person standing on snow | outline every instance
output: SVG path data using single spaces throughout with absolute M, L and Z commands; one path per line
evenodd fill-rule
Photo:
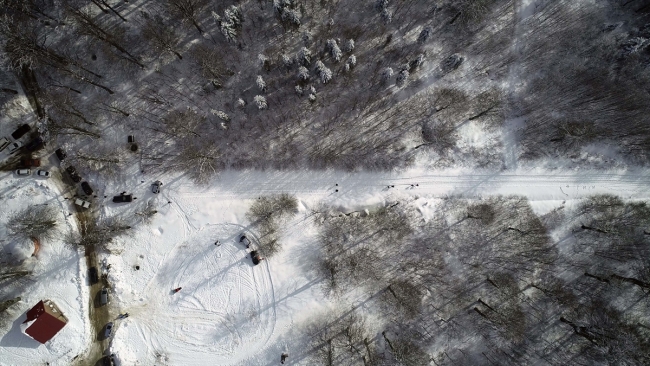
M 179 292 L 182 288 L 183 287 L 179 287 L 173 290 L 174 294 L 175 293 Z
M 281 364 L 284 364 L 289 355 L 287 354 L 289 353 L 282 353 L 281 356 Z

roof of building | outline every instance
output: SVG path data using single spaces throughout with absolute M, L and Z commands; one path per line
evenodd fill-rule
M 44 344 L 60 331 L 66 324 L 68 320 L 56 305 L 50 300 L 45 300 L 38 303 L 31 309 L 27 313 L 27 318 L 22 324 L 29 323 L 28 327 L 23 332 L 39 342 Z

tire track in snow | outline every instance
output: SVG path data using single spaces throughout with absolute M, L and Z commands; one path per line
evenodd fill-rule
M 133 316 L 133 320 L 140 320 L 143 326 L 150 330 L 150 339 L 142 339 L 153 352 L 159 353 L 161 349 L 168 349 L 171 361 L 189 365 L 194 364 L 191 359 L 177 360 L 195 352 L 210 355 L 219 364 L 238 364 L 244 359 L 232 359 L 236 355 L 247 359 L 249 352 L 241 352 L 242 348 L 263 347 L 267 345 L 275 329 L 276 316 L 275 309 L 273 288 L 267 261 L 261 267 L 248 264 L 249 258 L 243 256 L 244 248 L 237 243 L 238 235 L 246 228 L 233 224 L 204 226 L 180 243 L 176 244 L 159 267 L 159 271 L 149 283 L 146 291 L 149 295 L 146 300 L 150 306 L 143 306 L 148 313 L 146 317 Z M 225 231 L 229 239 L 217 247 L 211 244 L 217 234 L 221 235 Z M 159 296 L 173 288 L 172 283 L 184 286 L 178 294 Z M 174 355 L 173 349 L 184 349 L 182 353 Z M 253 241 L 257 243 L 257 238 L 247 232 Z M 251 304 L 249 297 L 245 294 L 253 294 Z M 217 253 L 222 253 L 221 257 L 217 258 Z

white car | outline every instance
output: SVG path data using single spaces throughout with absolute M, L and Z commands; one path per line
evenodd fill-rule
M 2 137 L 0 140 L 0 152 L 2 151 L 10 145 L 10 140 L 5 137 Z
M 89 208 L 91 204 L 90 202 L 82 200 L 82 199 L 77 198 L 76 200 L 75 198 L 74 204 L 83 208 Z
M 31 175 L 31 170 L 29 169 L 19 169 L 15 171 L 16 175 L 22 176 L 26 176 Z
M 48 178 L 52 175 L 51 174 L 49 171 L 45 170 L 38 170 L 37 173 L 38 176 L 40 176 Z
M 19 150 L 23 146 L 22 142 L 18 141 L 14 141 L 10 146 L 10 154 L 12 154 Z

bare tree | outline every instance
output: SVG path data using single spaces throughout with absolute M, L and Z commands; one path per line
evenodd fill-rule
M 200 22 L 199 18 L 207 5 L 207 0 L 167 0 L 167 5 L 170 11 L 171 12 L 177 15 L 182 19 L 189 22 L 197 29 L 199 33 L 203 34 L 204 32 L 198 23 Z
M 142 30 L 143 37 L 149 41 L 156 51 L 163 53 L 169 53 L 174 55 L 181 59 L 183 59 L 182 55 L 178 52 L 177 47 L 181 39 L 175 28 L 169 26 L 164 23 L 161 17 L 158 16 L 154 17 L 146 17 Z
M 8 234 L 13 237 L 24 239 L 34 238 L 43 239 L 54 239 L 59 233 L 58 228 L 58 213 L 52 207 L 45 205 L 33 205 L 21 211 L 15 212 L 11 214 L 6 225 Z

